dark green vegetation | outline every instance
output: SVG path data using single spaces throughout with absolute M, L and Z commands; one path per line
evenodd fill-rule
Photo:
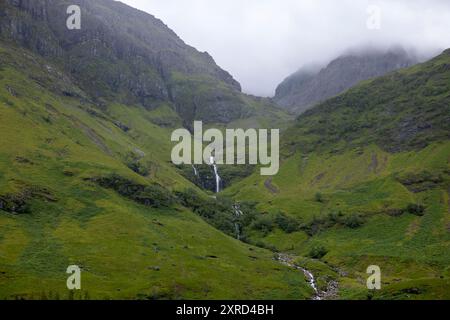
M 329 100 L 307 112 L 304 117 L 300 117 L 296 123 L 285 136 L 285 150 L 294 152 L 299 149 L 305 152 L 330 150 L 335 153 L 351 148 L 375 144 L 389 152 L 397 152 L 422 149 L 435 141 L 444 141 L 450 138 L 449 126 L 450 120 L 450 94 L 449 90 L 450 82 L 450 52 L 448 49 L 440 56 L 430 61 L 359 85 L 344 94 Z
M 442 299 L 450 297 L 450 114 L 450 49 L 431 61 L 370 81 L 363 82 L 346 93 L 321 104 L 299 117 L 295 125 L 286 131 L 283 137 L 283 159 L 280 173 L 271 180 L 255 174 L 226 190 L 225 194 L 242 201 L 258 201 L 257 211 L 267 212 L 264 227 L 250 235 L 251 241 L 262 242 L 281 251 L 322 261 L 320 266 L 300 257 L 299 262 L 320 277 L 330 277 L 340 282 L 340 298 L 365 299 Z M 365 289 L 366 269 L 370 265 L 379 265 L 382 270 L 383 291 L 371 293 Z M 273 216 L 281 212 L 292 220 L 290 233 L 275 226 Z M 339 272 L 330 274 L 330 268 Z
M 204 163 L 203 165 L 196 165 L 194 170 L 193 166 L 185 165 L 179 166 L 180 174 L 181 174 L 200 188 L 214 192 L 216 192 L 216 179 L 213 167 Z M 249 176 L 254 172 L 255 166 L 249 165 L 218 165 L 218 170 L 219 170 L 221 179 L 220 184 L 220 189 L 222 190 L 245 178 Z
M 70 32 L 65 27 L 67 1 L 1 1 L 0 6 L 0 161 L 0 298 L 51 299 L 200 299 L 233 298 L 300 299 L 310 297 L 313 292 L 299 273 L 274 261 L 273 252 L 240 242 L 216 229 L 183 204 L 179 194 L 188 188 L 207 201 L 208 196 L 181 175 L 179 170 L 170 163 L 170 133 L 195 118 L 209 122 L 234 122 L 243 127 L 264 126 L 289 119 L 283 112 L 273 107 L 269 101 L 241 94 L 238 83 L 216 65 L 210 56 L 186 45 L 159 20 L 114 1 L 69 1 L 82 6 L 83 30 Z M 82 291 L 72 294 L 66 288 L 66 269 L 71 263 L 82 267 Z M 217 203 L 218 213 L 225 208 Z
M 189 298 L 282 298 L 297 299 L 311 297 L 312 291 L 299 273 L 274 261 L 272 252 L 242 243 L 219 231 L 198 216 L 207 211 L 197 212 L 184 204 L 178 194 L 186 189 L 192 189 L 210 204 L 216 204 L 219 214 L 225 208 L 211 199 L 182 176 L 170 162 L 170 136 L 172 128 L 155 124 L 160 118 L 180 119 L 167 104 L 151 111 L 140 105 L 125 106 L 115 102 L 102 107 L 88 100 L 89 96 L 69 79 L 61 79 L 57 67 L 25 50 L 1 44 L 0 49 L 1 72 L 0 78 L 0 298 L 50 299 L 166 299 Z M 66 288 L 66 269 L 71 263 L 82 267 L 82 290 L 73 295 Z M 86 98 L 64 96 L 57 86 L 64 86 Z

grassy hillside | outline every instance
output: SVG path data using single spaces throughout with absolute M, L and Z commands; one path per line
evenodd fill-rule
M 362 83 L 341 96 L 331 99 L 299 117 L 295 125 L 286 132 L 283 138 L 284 159 L 279 174 L 271 179 L 254 175 L 228 189 L 225 193 L 238 199 L 256 201 L 260 211 L 265 213 L 261 218 L 265 228 L 256 225 L 248 231 L 250 239 L 282 251 L 310 258 L 299 258 L 298 262 L 326 279 L 339 279 L 341 298 L 424 299 L 448 299 L 450 283 L 450 132 L 448 124 L 450 119 L 450 50 L 427 63 L 393 73 L 385 77 Z M 370 265 L 379 265 L 382 270 L 383 289 L 375 294 L 365 288 L 366 268 Z M 283 225 L 278 222 L 281 214 L 288 218 Z
M 272 252 L 242 243 L 218 231 L 180 203 L 173 192 L 191 188 L 206 198 L 204 194 L 180 175 L 170 162 L 170 132 L 183 122 L 171 108 L 163 103 L 151 111 L 139 106 L 126 106 L 116 103 L 98 106 L 55 66 L 27 51 L 2 44 L 0 50 L 0 299 L 53 299 L 167 299 L 190 298 L 214 299 L 245 298 L 301 299 L 310 297 L 313 293 L 300 272 L 274 262 Z M 66 289 L 66 269 L 71 263 L 82 267 L 82 290 L 73 294 Z

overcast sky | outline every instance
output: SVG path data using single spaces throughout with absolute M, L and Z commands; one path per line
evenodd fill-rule
M 219 66 L 230 72 L 242 85 L 243 91 L 257 95 L 272 96 L 276 86 L 287 76 L 306 64 L 319 62 L 328 62 L 349 48 L 365 44 L 369 44 L 386 47 L 397 44 L 425 51 L 450 48 L 450 0 L 120 0 L 123 2 L 152 14 L 162 20 L 188 44 L 211 54 Z

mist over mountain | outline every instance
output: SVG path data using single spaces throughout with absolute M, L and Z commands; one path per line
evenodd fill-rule
M 335 59 L 325 66 L 321 68 L 316 65 L 304 67 L 292 75 L 287 78 L 277 87 L 274 99 L 280 106 L 294 113 L 299 114 L 318 103 L 345 91 L 361 81 L 384 75 L 389 72 L 410 66 L 418 62 L 419 58 L 412 54 L 401 48 L 396 48 L 385 51 L 373 48 L 349 49 L 346 54 Z
M 272 97 L 278 84 L 302 66 L 317 62 L 326 63 L 344 54 L 347 48 L 368 44 L 383 49 L 399 44 L 406 48 L 413 47 L 421 53 L 432 54 L 427 57 L 435 56 L 450 46 L 450 3 L 445 0 L 378 0 L 374 1 L 348 0 L 320 0 L 310 1 L 288 0 L 251 0 L 245 1 L 237 0 L 217 1 L 203 0 L 122 0 L 123 2 L 150 13 L 161 19 L 173 29 L 181 38 L 201 51 L 208 51 L 220 66 L 231 73 L 241 83 L 244 92 L 262 96 Z M 366 26 L 374 11 L 370 8 L 380 9 L 380 29 L 371 29 Z

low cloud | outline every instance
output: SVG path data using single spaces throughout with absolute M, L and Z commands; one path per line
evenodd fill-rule
M 162 20 L 186 42 L 201 51 L 208 51 L 220 66 L 230 72 L 242 84 L 244 92 L 265 96 L 272 96 L 276 86 L 287 76 L 306 64 L 327 62 L 350 48 L 367 45 L 385 48 L 397 45 L 416 49 L 419 54 L 428 55 L 450 47 L 450 1 L 445 0 L 259 0 L 123 0 L 121 1 L 147 12 Z M 380 28 L 368 28 L 368 20 L 375 11 L 367 9 L 374 6 L 380 10 Z

